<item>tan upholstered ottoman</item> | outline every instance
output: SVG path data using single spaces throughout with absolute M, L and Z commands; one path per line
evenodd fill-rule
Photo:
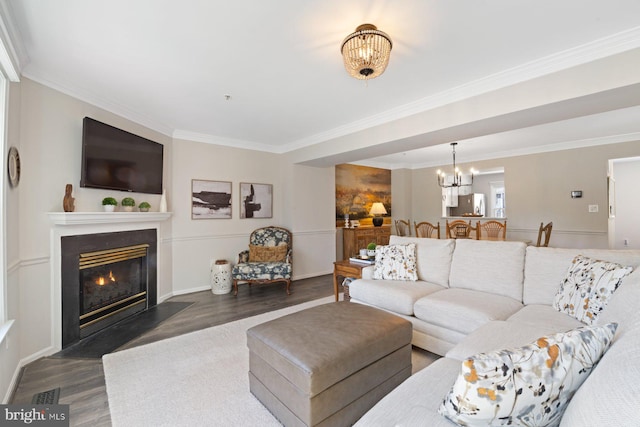
M 379 400 L 411 375 L 411 350 L 412 326 L 410 322 L 387 312 L 368 306 L 343 301 L 313 307 L 255 326 L 247 331 L 247 342 L 250 352 L 250 390 L 284 426 L 348 426 L 355 422 Z

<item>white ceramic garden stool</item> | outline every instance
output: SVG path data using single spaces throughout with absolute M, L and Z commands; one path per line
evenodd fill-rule
M 218 260 L 211 262 L 211 272 L 210 276 L 212 293 L 217 295 L 229 293 L 232 289 L 231 276 L 231 264 L 226 260 Z

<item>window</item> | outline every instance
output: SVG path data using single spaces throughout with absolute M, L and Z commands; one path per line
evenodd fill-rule
M 6 238 L 5 240 L 6 228 L 6 199 L 5 190 L 8 186 L 8 175 L 3 172 L 7 170 L 7 160 L 6 155 L 8 148 L 6 142 L 6 128 L 5 124 L 7 119 L 6 108 L 7 99 L 6 95 L 7 91 L 7 80 L 0 72 L 0 146 L 3 159 L 2 162 L 2 178 L 0 188 L 0 243 L 0 263 L 2 275 L 0 273 L 0 342 L 2 342 L 13 322 L 7 320 L 7 306 L 6 308 L 7 292 L 6 286 L 7 280 Z
M 502 218 L 506 217 L 506 212 L 505 187 L 503 181 L 494 181 L 490 183 L 490 187 L 491 191 L 490 196 L 490 205 L 492 208 L 491 216 L 498 218 Z
M 0 276 L 0 342 L 2 342 L 7 334 L 14 321 L 7 318 L 7 265 L 6 230 L 7 194 L 5 193 L 8 187 L 7 164 L 7 154 L 8 148 L 7 143 L 8 99 L 8 89 L 9 81 L 19 82 L 19 73 L 18 68 L 13 64 L 18 64 L 15 60 L 14 50 L 5 33 L 0 33 L 0 153 L 2 153 L 2 160 L 0 164 L 2 167 L 0 183 Z M 1 22 L 3 30 L 7 26 Z

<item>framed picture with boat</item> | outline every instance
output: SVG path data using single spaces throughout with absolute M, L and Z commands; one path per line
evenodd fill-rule
M 240 183 L 240 219 L 257 218 L 272 218 L 273 187 L 272 184 L 248 183 Z
M 232 219 L 232 182 L 220 181 L 200 180 L 192 179 L 191 185 L 192 187 L 192 219 Z

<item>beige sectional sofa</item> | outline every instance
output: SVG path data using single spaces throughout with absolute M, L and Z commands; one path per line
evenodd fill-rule
M 594 324 L 619 323 L 613 344 L 570 402 L 562 419 L 562 426 L 640 425 L 638 401 L 640 394 L 640 271 L 640 250 L 621 251 L 593 249 L 540 248 L 527 246 L 523 243 L 467 240 L 442 240 L 392 236 L 389 245 L 416 244 L 417 281 L 373 280 L 373 266 L 363 269 L 363 278 L 350 283 L 349 292 L 353 302 L 374 306 L 394 313 L 413 322 L 413 345 L 444 356 L 407 380 L 382 400 L 357 423 L 362 426 L 449 426 L 454 424 L 437 413 L 438 408 L 460 373 L 462 361 L 476 354 L 526 345 L 543 336 L 584 326 L 582 322 L 553 308 L 554 297 L 574 257 L 580 254 L 592 258 L 634 267 L 633 273 L 625 277 Z

